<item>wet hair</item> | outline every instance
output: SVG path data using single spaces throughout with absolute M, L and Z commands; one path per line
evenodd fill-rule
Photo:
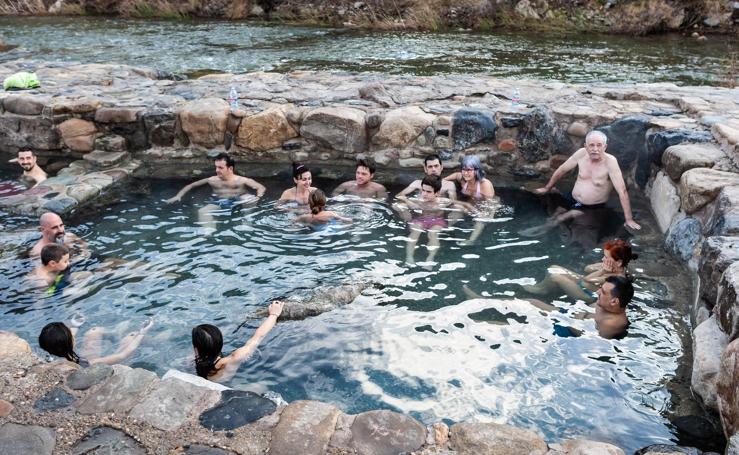
M 306 165 L 299 163 L 295 162 L 294 161 L 292 165 L 293 167 L 293 178 L 297 180 L 303 174 L 310 171 Z
M 192 328 L 192 343 L 197 352 L 195 359 L 195 363 L 197 375 L 206 379 L 216 371 L 215 365 L 219 357 L 222 356 L 223 338 L 221 332 L 216 326 L 209 324 L 202 324 Z
M 35 156 L 35 152 L 29 147 L 27 146 L 23 146 L 19 148 L 17 153 L 19 154 L 23 152 L 29 152 L 34 156 Z
M 441 179 L 436 176 L 431 175 L 433 176 L 425 176 L 421 182 L 421 186 L 426 185 L 433 187 L 434 193 L 438 193 L 441 189 L 442 188 L 442 184 Z
M 309 194 L 308 200 L 311 211 L 311 213 L 315 215 L 321 212 L 325 206 L 327 201 L 325 194 L 322 190 L 317 189 Z
M 617 261 L 620 260 L 625 269 L 630 261 L 638 258 L 638 254 L 634 254 L 632 251 L 631 245 L 626 241 L 619 239 L 607 241 L 604 246 L 604 249 L 608 251 L 613 259 Z
M 59 262 L 65 255 L 69 254 L 69 250 L 66 246 L 52 243 L 47 245 L 42 248 L 40 255 L 41 261 L 44 266 L 48 265 L 52 261 Z
M 214 162 L 219 161 L 225 161 L 227 167 L 231 167 L 231 168 L 235 169 L 235 162 L 233 158 L 227 154 L 225 153 L 219 153 L 213 160 Z
M 430 161 L 437 160 L 441 163 L 441 158 L 436 154 L 430 154 L 432 155 L 427 155 L 424 159 L 424 167 L 427 166 Z
M 376 170 L 375 166 L 366 160 L 364 159 L 359 159 L 356 164 L 356 168 L 363 167 L 367 168 L 372 176 L 375 174 Z
M 485 177 L 485 172 L 482 167 L 479 157 L 475 155 L 466 155 L 461 160 L 461 168 L 473 168 L 475 171 L 475 177 L 477 181 L 481 181 Z
M 75 363 L 80 363 L 80 358 L 74 351 L 74 340 L 70 329 L 63 322 L 53 322 L 44 326 L 39 336 L 38 342 L 41 348 L 53 355 L 64 358 Z
M 585 141 L 587 144 L 588 139 L 593 136 L 598 136 L 602 138 L 604 144 L 607 144 L 608 140 L 608 139 L 607 135 L 603 132 L 598 130 L 593 130 L 586 134 Z
M 626 308 L 626 307 L 633 297 L 634 293 L 634 289 L 630 278 L 621 276 L 610 276 L 604 281 L 607 283 L 612 283 L 614 286 L 611 292 L 611 297 L 619 299 L 619 304 L 621 308 Z

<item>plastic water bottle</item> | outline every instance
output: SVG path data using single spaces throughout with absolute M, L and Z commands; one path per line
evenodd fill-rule
M 521 100 L 521 96 L 520 91 L 518 88 L 514 88 L 511 99 L 511 104 L 512 106 L 516 106 L 520 105 Z
M 238 93 L 235 87 L 231 86 L 230 88 L 229 97 L 228 101 L 230 106 L 230 109 L 232 112 L 238 109 L 239 109 L 239 105 L 238 101 L 239 97 Z

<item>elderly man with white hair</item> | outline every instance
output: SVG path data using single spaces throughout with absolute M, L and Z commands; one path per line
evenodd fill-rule
M 565 208 L 571 211 L 580 211 L 604 208 L 612 189 L 616 190 L 624 213 L 625 225 L 633 229 L 641 229 L 640 225 L 634 221 L 629 198 L 624 180 L 616 158 L 606 152 L 607 144 L 607 138 L 605 134 L 599 131 L 591 131 L 585 138 L 585 147 L 578 150 L 554 172 L 546 186 L 534 191 L 538 194 L 544 194 L 550 191 L 558 180 L 577 167 L 578 171 L 578 177 L 571 193 L 564 195 L 570 206 Z
M 66 233 L 64 223 L 60 216 L 52 212 L 47 212 L 41 215 L 39 229 L 42 235 L 41 239 L 36 243 L 29 253 L 31 257 L 36 257 L 40 255 L 44 246 L 51 244 L 58 244 L 66 246 L 71 250 L 76 250 L 86 256 L 89 255 L 86 242 L 73 233 Z

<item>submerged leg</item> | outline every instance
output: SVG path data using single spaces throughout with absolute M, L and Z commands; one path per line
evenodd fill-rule
M 199 209 L 198 210 L 198 218 L 199 222 L 205 229 L 205 235 L 211 235 L 216 229 L 216 223 L 212 213 L 220 207 L 213 204 L 209 204 Z
M 427 248 L 429 252 L 427 258 L 427 262 L 433 262 L 438 251 L 440 246 L 439 238 L 439 234 L 441 229 L 442 228 L 438 226 L 433 226 L 428 232 L 428 244 Z
M 408 238 L 406 246 L 406 262 L 410 265 L 415 265 L 414 252 L 415 254 L 415 248 L 420 236 L 423 231 L 415 227 L 411 227 L 411 231 Z

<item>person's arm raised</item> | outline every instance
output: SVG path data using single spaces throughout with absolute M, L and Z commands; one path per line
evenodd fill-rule
M 584 156 L 586 152 L 584 148 L 581 148 L 571 156 L 561 165 L 557 169 L 552 175 L 545 187 L 534 190 L 534 193 L 539 194 L 547 194 L 562 177 L 577 167 L 579 159 Z
M 641 226 L 633 220 L 633 216 L 630 204 L 630 201 L 624 180 L 617 159 L 610 155 L 607 159 L 607 165 L 609 173 L 609 177 L 618 195 L 624 214 L 626 226 L 637 230 L 641 229 Z
M 189 184 L 184 187 L 173 197 L 164 201 L 167 203 L 179 202 L 183 196 L 193 188 L 198 187 L 204 185 L 208 182 L 208 177 Z
M 256 349 L 262 340 L 271 330 L 276 324 L 277 320 L 283 310 L 284 302 L 276 301 L 269 305 L 268 312 L 268 316 L 255 332 L 253 336 L 241 347 L 237 349 L 227 357 L 227 363 L 231 364 L 232 363 L 239 364 L 248 358 Z
M 420 188 L 420 180 L 416 180 L 409 185 L 403 190 L 394 197 L 399 198 L 403 198 L 415 191 L 419 190 Z

